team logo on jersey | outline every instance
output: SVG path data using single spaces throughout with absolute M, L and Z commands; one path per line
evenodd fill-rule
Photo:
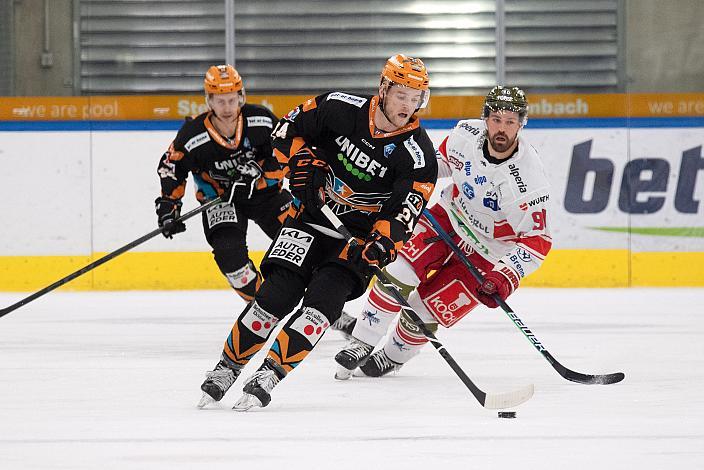
M 273 128 L 273 123 L 271 118 L 267 116 L 251 116 L 247 117 L 247 121 L 248 127 L 264 127 Z
M 545 195 L 536 198 L 528 202 L 527 205 L 532 207 L 539 204 L 547 202 L 549 199 L 549 195 Z M 522 204 L 523 205 L 526 203 Z
M 419 216 L 423 208 L 424 199 L 418 194 L 413 192 L 409 192 L 404 202 L 404 206 L 408 207 L 409 209 L 416 217 Z
M 517 255 L 522 261 L 527 263 L 532 261 L 532 256 L 529 252 L 522 248 L 518 248 L 516 252 Z
M 471 171 L 472 165 L 471 161 L 466 161 L 464 165 L 464 168 L 465 174 L 468 178 L 471 174 Z
M 404 145 L 410 154 L 413 159 L 414 163 L 414 169 L 423 168 L 425 165 L 425 159 L 423 151 L 420 147 L 411 136 L 411 137 L 404 141 Z
M 447 156 L 448 163 L 452 165 L 455 169 L 460 170 L 461 170 L 463 166 L 461 161 L 456 158 L 453 155 L 449 154 Z
M 488 208 L 494 211 L 499 211 L 500 209 L 498 201 L 496 198 L 485 197 L 484 199 L 483 197 L 483 205 Z
M 471 134 L 476 136 L 480 135 L 482 131 L 478 128 L 472 126 L 466 122 L 461 122 L 458 127 L 461 129 L 466 131 Z
M 385 144 L 383 151 L 384 156 L 388 158 L 395 149 L 396 148 L 396 144 L 395 143 L 391 143 L 386 145 Z
M 345 102 L 353 105 L 360 108 L 366 103 L 367 99 L 362 97 L 357 96 L 339 92 L 335 92 L 328 95 L 327 100 L 337 100 Z
M 347 137 L 340 136 L 334 140 L 340 147 L 340 152 L 337 156 L 339 160 L 347 171 L 361 180 L 369 182 L 373 176 L 377 176 L 383 178 L 388 169 L 387 167 L 382 165 L 361 150 L 350 141 Z
M 331 190 L 328 194 L 335 204 L 331 207 L 336 215 L 341 215 L 354 210 L 365 212 L 379 212 L 384 202 L 390 197 L 391 192 L 379 193 L 356 193 L 345 183 L 341 180 L 333 175 L 331 184 L 328 186 Z
M 486 176 L 483 175 L 479 176 L 479 175 L 474 178 L 474 182 L 478 185 L 480 186 L 486 183 L 487 179 Z
M 523 181 L 520 175 L 519 168 L 514 164 L 509 164 L 508 168 L 510 169 L 510 174 L 514 179 L 517 185 L 520 192 L 523 193 L 527 192 L 527 186 Z
M 469 183 L 465 182 L 462 185 L 462 189 L 463 193 L 467 198 L 471 200 L 475 197 L 475 193 L 474 189 Z
M 184 146 L 186 150 L 190 152 L 195 148 L 211 140 L 209 135 L 207 131 L 206 131 L 191 138 Z
M 288 112 L 283 118 L 289 121 L 293 121 L 297 117 L 300 112 L 300 107 L 296 107 Z
M 449 213 L 453 218 L 460 229 L 465 236 L 470 239 L 472 244 L 473 244 L 472 249 L 478 251 L 487 255 L 489 254 L 489 250 L 479 239 L 474 233 L 467 225 L 461 217 L 456 213 L 456 209 L 453 208 Z

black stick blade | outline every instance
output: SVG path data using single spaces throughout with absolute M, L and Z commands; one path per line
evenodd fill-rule
M 625 374 L 621 372 L 606 374 L 589 375 L 580 373 L 567 369 L 566 369 L 564 374 L 560 373 L 564 378 L 573 382 L 584 384 L 606 385 L 620 382 L 625 379 Z

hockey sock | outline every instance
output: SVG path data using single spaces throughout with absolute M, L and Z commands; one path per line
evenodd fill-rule
M 233 272 L 224 273 L 225 276 L 228 282 L 235 291 L 247 302 L 251 302 L 253 299 L 262 282 L 262 276 L 256 269 L 250 260 L 245 266 L 240 269 Z
M 252 301 L 246 308 L 235 323 L 225 343 L 223 350 L 223 354 L 231 361 L 235 364 L 243 366 L 261 349 L 271 332 L 278 322 L 280 320 L 269 313 L 259 306 L 256 301 Z
M 374 284 L 366 301 L 361 314 L 352 332 L 352 337 L 370 345 L 376 345 L 379 341 L 386 333 L 391 322 L 401 310 L 401 306 L 381 283 L 377 281 Z M 386 276 L 396 287 L 404 298 L 408 298 L 415 288 L 414 286 L 402 282 L 397 278 L 385 271 Z
M 384 347 L 384 351 L 391 360 L 399 364 L 403 364 L 419 353 L 422 348 L 428 341 L 420 329 L 410 318 L 405 312 L 402 312 L 393 333 L 389 335 L 387 342 Z M 426 323 L 426 327 L 434 333 L 437 329 L 437 323 Z
M 400 305 L 383 289 L 381 284 L 377 282 L 373 286 L 352 332 L 352 337 L 370 345 L 376 345 L 379 341 L 386 333 L 390 324 L 400 311 L 401 309 Z
M 301 307 L 289 320 L 277 336 L 268 353 L 268 358 L 276 363 L 287 373 L 297 366 L 312 350 L 330 325 L 328 318 L 322 312 L 310 307 Z

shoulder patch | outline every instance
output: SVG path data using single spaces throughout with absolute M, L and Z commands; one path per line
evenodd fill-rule
M 339 92 L 334 92 L 327 95 L 327 100 L 337 100 L 345 102 L 353 105 L 360 108 L 366 103 L 367 99 L 362 97 L 357 96 Z
M 425 159 L 424 152 L 418 144 L 413 138 L 413 135 L 404 141 L 404 145 L 410 154 L 414 161 L 414 169 L 423 168 L 425 165 Z
M 211 140 L 207 131 L 205 131 L 195 136 L 188 140 L 184 146 L 186 150 L 190 152 L 190 151 L 199 146 Z
M 264 127 L 273 128 L 273 123 L 271 118 L 267 116 L 251 116 L 247 117 L 247 127 Z

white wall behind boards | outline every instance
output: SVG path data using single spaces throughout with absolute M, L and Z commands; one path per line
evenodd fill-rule
M 0 132 L 0 159 L 3 169 L 0 191 L 0 256 L 72 255 L 111 251 L 154 229 L 156 225 L 153 202 L 160 192 L 156 169 L 159 158 L 175 134 L 171 131 L 79 131 L 41 132 Z M 704 128 L 642 128 L 528 129 L 523 134 L 539 150 L 552 186 L 552 222 L 556 248 L 589 248 L 630 249 L 638 251 L 704 251 L 704 238 L 694 231 L 687 236 L 656 236 L 594 230 L 593 227 L 625 228 L 632 227 L 660 229 L 670 227 L 691 228 L 704 227 L 704 159 L 701 148 L 704 143 Z M 187 222 L 188 230 L 170 240 L 158 237 L 138 247 L 134 251 L 209 251 L 197 217 Z M 251 250 L 266 250 L 270 241 L 254 226 L 249 237 Z M 576 205 L 587 211 L 576 213 L 565 207 L 566 195 L 571 193 L 575 207 L 575 183 L 584 185 Z M 629 190 L 637 203 L 653 212 L 637 213 L 622 208 L 622 201 L 628 199 Z M 183 212 L 196 207 L 193 182 L 189 180 Z M 568 179 L 577 154 L 581 155 L 582 172 L 575 171 L 569 188 Z M 430 134 L 437 146 L 449 130 L 430 130 Z M 689 176 L 679 174 L 686 154 Z M 592 168 L 602 168 L 601 176 L 596 178 Z M 594 184 L 607 179 L 611 180 L 608 186 Z M 623 178 L 628 165 L 630 177 Z M 604 207 L 597 207 L 599 201 L 605 201 Z

